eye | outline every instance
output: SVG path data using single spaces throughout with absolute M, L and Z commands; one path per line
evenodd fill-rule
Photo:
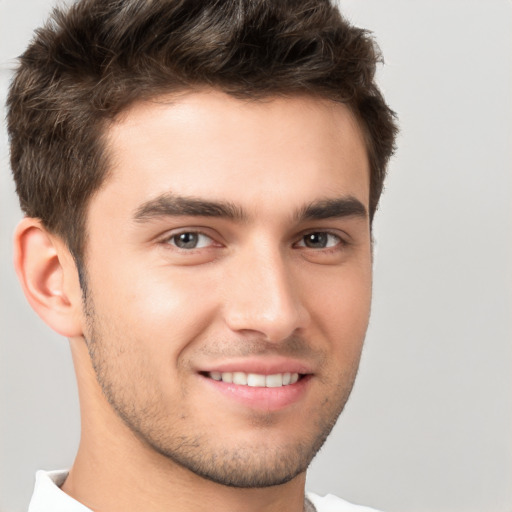
M 331 233 L 325 232 L 312 232 L 303 236 L 301 240 L 296 245 L 300 247 L 305 247 L 313 249 L 321 249 L 332 248 L 343 242 L 340 237 Z
M 213 241 L 210 237 L 202 233 L 196 232 L 182 232 L 171 236 L 167 241 L 168 244 L 173 245 L 178 248 L 186 250 L 203 248 L 211 245 Z

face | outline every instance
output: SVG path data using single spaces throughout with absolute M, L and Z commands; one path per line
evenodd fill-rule
M 355 377 L 369 316 L 371 292 L 371 246 L 368 214 L 369 170 L 363 139 L 353 117 L 345 106 L 309 97 L 276 98 L 248 103 L 211 90 L 134 105 L 108 131 L 108 147 L 113 173 L 90 202 L 88 215 L 86 327 L 85 336 L 99 385 L 116 415 L 144 446 L 196 474 L 222 484 L 240 487 L 257 487 L 281 484 L 303 473 L 332 428 L 349 395 Z

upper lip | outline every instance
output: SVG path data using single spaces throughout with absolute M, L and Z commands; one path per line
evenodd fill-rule
M 290 373 L 309 374 L 313 373 L 311 366 L 306 362 L 295 359 L 287 358 L 239 358 L 221 362 L 208 364 L 201 366 L 198 370 L 203 373 L 218 372 L 240 372 L 265 375 L 270 375 L 282 373 Z

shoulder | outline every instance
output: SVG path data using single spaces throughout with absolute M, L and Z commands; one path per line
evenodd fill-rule
M 316 512 L 380 512 L 375 509 L 369 507 L 352 504 L 342 499 L 330 494 L 322 497 L 312 493 L 307 493 L 307 497 L 315 507 Z

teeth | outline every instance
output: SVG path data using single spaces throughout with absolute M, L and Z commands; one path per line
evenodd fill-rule
M 267 387 L 272 388 L 285 386 L 296 383 L 299 379 L 299 373 L 283 373 L 268 375 L 239 372 L 220 372 L 214 371 L 208 373 L 208 376 L 214 380 L 229 383 L 233 383 L 237 385 L 246 385 L 250 387 Z
M 247 374 L 246 374 L 242 372 L 233 372 L 233 383 L 239 385 L 247 385 Z
M 221 379 L 223 382 L 232 383 L 233 381 L 233 374 L 230 372 L 223 372 L 221 375 Z
M 266 379 L 264 375 L 254 374 L 248 374 L 247 377 L 247 385 L 251 387 L 265 387 L 265 385 Z
M 281 387 L 283 384 L 283 378 L 282 374 L 277 374 L 273 375 L 268 375 L 265 380 L 266 387 Z

